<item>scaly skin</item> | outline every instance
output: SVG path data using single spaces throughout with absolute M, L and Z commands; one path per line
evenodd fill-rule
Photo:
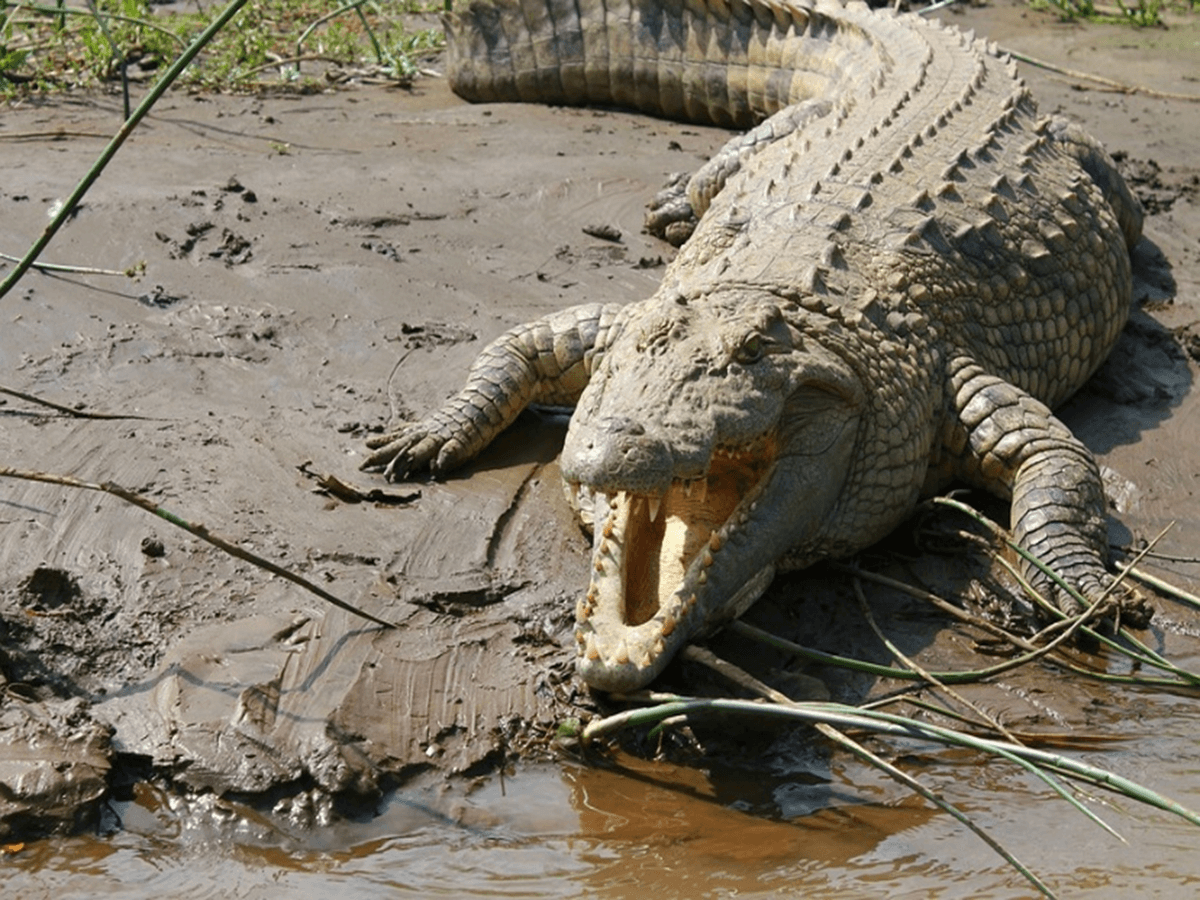
M 653 680 L 680 646 L 744 611 L 764 590 L 776 569 L 854 553 L 885 535 L 908 515 L 921 495 L 954 480 L 976 484 L 1012 501 L 1015 538 L 1090 599 L 1107 588 L 1103 488 L 1092 456 L 1049 411 L 1081 386 L 1109 352 L 1127 316 L 1132 292 L 1128 249 L 1140 236 L 1141 211 L 1098 143 L 1062 120 L 1042 119 L 1012 63 L 972 37 L 920 20 L 823 3 L 810 8 L 760 0 L 666 2 L 578 0 L 474 2 L 447 18 L 451 84 L 467 99 L 621 104 L 653 114 L 748 128 L 698 173 L 655 204 L 649 225 L 677 240 L 691 233 L 653 298 L 624 307 L 595 305 L 572 308 L 506 333 L 484 351 L 459 395 L 433 416 L 377 440 L 365 467 L 386 466 L 389 478 L 450 469 L 475 455 L 530 402 L 577 402 L 561 459 L 565 479 L 595 501 L 592 583 L 576 608 L 580 673 L 595 688 L 629 691 Z M 1033 584 L 1066 609 L 1072 604 L 1046 577 L 1027 566 Z

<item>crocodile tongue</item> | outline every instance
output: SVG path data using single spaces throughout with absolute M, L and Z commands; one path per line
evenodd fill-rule
M 620 492 L 599 497 L 607 502 L 597 504 L 591 586 L 576 608 L 580 673 L 590 685 L 607 690 L 633 690 L 653 680 L 677 650 L 692 637 L 742 613 L 765 589 L 774 574 L 773 566 L 745 572 L 739 564 L 738 546 L 748 539 L 747 528 L 753 518 L 755 501 L 774 468 L 772 453 L 759 446 L 752 451 L 715 453 L 705 476 L 692 480 L 675 480 L 663 495 L 649 496 Z

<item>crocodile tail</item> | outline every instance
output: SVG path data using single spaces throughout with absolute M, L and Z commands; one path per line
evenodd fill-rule
M 1116 163 L 1098 140 L 1087 133 L 1078 125 L 1060 116 L 1053 116 L 1048 120 L 1047 134 L 1076 158 L 1101 191 L 1112 209 L 1122 230 L 1128 248 L 1132 250 L 1141 237 L 1144 215 L 1142 206 L 1120 173 Z
M 845 20 L 787 0 L 471 0 L 445 15 L 449 83 L 456 93 L 473 102 L 533 102 L 569 105 L 608 105 L 630 108 L 659 117 L 745 129 L 800 99 L 834 96 L 842 78 L 863 74 L 855 62 L 871 39 Z

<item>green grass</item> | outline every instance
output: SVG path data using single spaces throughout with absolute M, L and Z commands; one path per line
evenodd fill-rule
M 181 86 L 212 90 L 239 91 L 279 85 L 308 90 L 328 84 L 326 73 L 367 72 L 374 77 L 404 82 L 418 71 L 421 57 L 442 47 L 442 31 L 428 14 L 441 9 L 441 0 L 362 0 L 341 5 L 317 0 L 255 0 L 219 33 L 178 80 Z M 55 0 L 0 0 L 0 97 L 9 98 L 69 90 L 102 88 L 121 84 L 123 71 L 134 81 L 150 80 L 173 60 L 225 7 L 200 0 L 181 13 L 161 13 L 147 0 L 70 0 L 76 5 L 56 5 Z
M 1139 27 L 1155 27 L 1164 25 L 1163 12 L 1169 10 L 1180 12 L 1194 10 L 1195 0 L 1138 0 L 1129 2 L 1114 0 L 1115 6 L 1098 5 L 1094 0 L 1029 0 L 1029 5 L 1035 9 L 1055 10 L 1063 20 L 1081 20 L 1098 23 L 1127 24 Z

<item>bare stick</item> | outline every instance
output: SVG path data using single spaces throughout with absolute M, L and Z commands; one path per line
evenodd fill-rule
M 1045 896 L 1052 898 L 1056 896 L 1036 875 L 964 813 L 944 798 L 927 787 L 917 779 L 875 754 L 840 730 L 827 722 L 812 723 L 820 733 L 867 764 L 877 768 L 899 783 L 920 795 L 964 825 L 998 854 Z M 773 702 L 794 708 L 796 703 L 735 665 L 702 648 L 691 646 L 684 651 L 688 658 L 707 666 L 745 689 L 755 692 Z M 1101 822 L 1102 827 L 1115 834 L 1107 825 Z
M 266 570 L 307 590 L 328 602 L 348 612 L 387 628 L 396 628 L 395 624 L 379 618 L 344 601 L 310 581 L 236 545 L 210 532 L 205 526 L 189 522 L 158 506 L 152 501 L 132 491 L 110 482 L 98 483 L 87 482 L 66 476 L 0 467 L 0 477 L 10 477 L 107 493 L 143 509 L 236 557 Z
M 134 414 L 118 414 L 94 413 L 76 409 L 39 398 L 35 396 L 6 387 L 0 385 L 0 393 L 7 394 L 28 402 L 43 406 L 73 417 L 104 420 L 121 420 L 128 419 L 153 420 L 153 418 Z
M 1141 94 L 1152 97 L 1190 102 L 1200 102 L 1200 95 L 1161 91 L 1155 89 L 1134 85 L 1129 85 L 1101 76 L 1057 66 L 1051 63 L 1002 47 L 1001 52 L 1007 54 L 1015 59 L 1030 65 L 1072 78 L 1092 82 L 1103 86 L 1109 90 L 1126 94 Z
M 862 580 L 856 576 L 852 581 L 854 592 L 861 612 L 874 634 L 896 658 L 900 663 L 910 668 L 943 692 L 972 711 L 989 727 L 1014 744 L 1023 743 L 996 718 L 992 716 L 952 687 L 942 682 L 934 675 L 908 656 L 888 638 L 873 616 L 862 587 Z
M 41 271 L 75 274 L 91 274 L 109 276 L 116 276 L 133 278 L 138 276 L 144 268 L 144 264 L 136 265 L 124 270 L 117 270 L 99 267 L 47 263 L 38 261 L 32 263 L 31 267 Z M 11 262 L 20 262 L 20 258 L 6 253 L 0 253 L 0 260 Z

